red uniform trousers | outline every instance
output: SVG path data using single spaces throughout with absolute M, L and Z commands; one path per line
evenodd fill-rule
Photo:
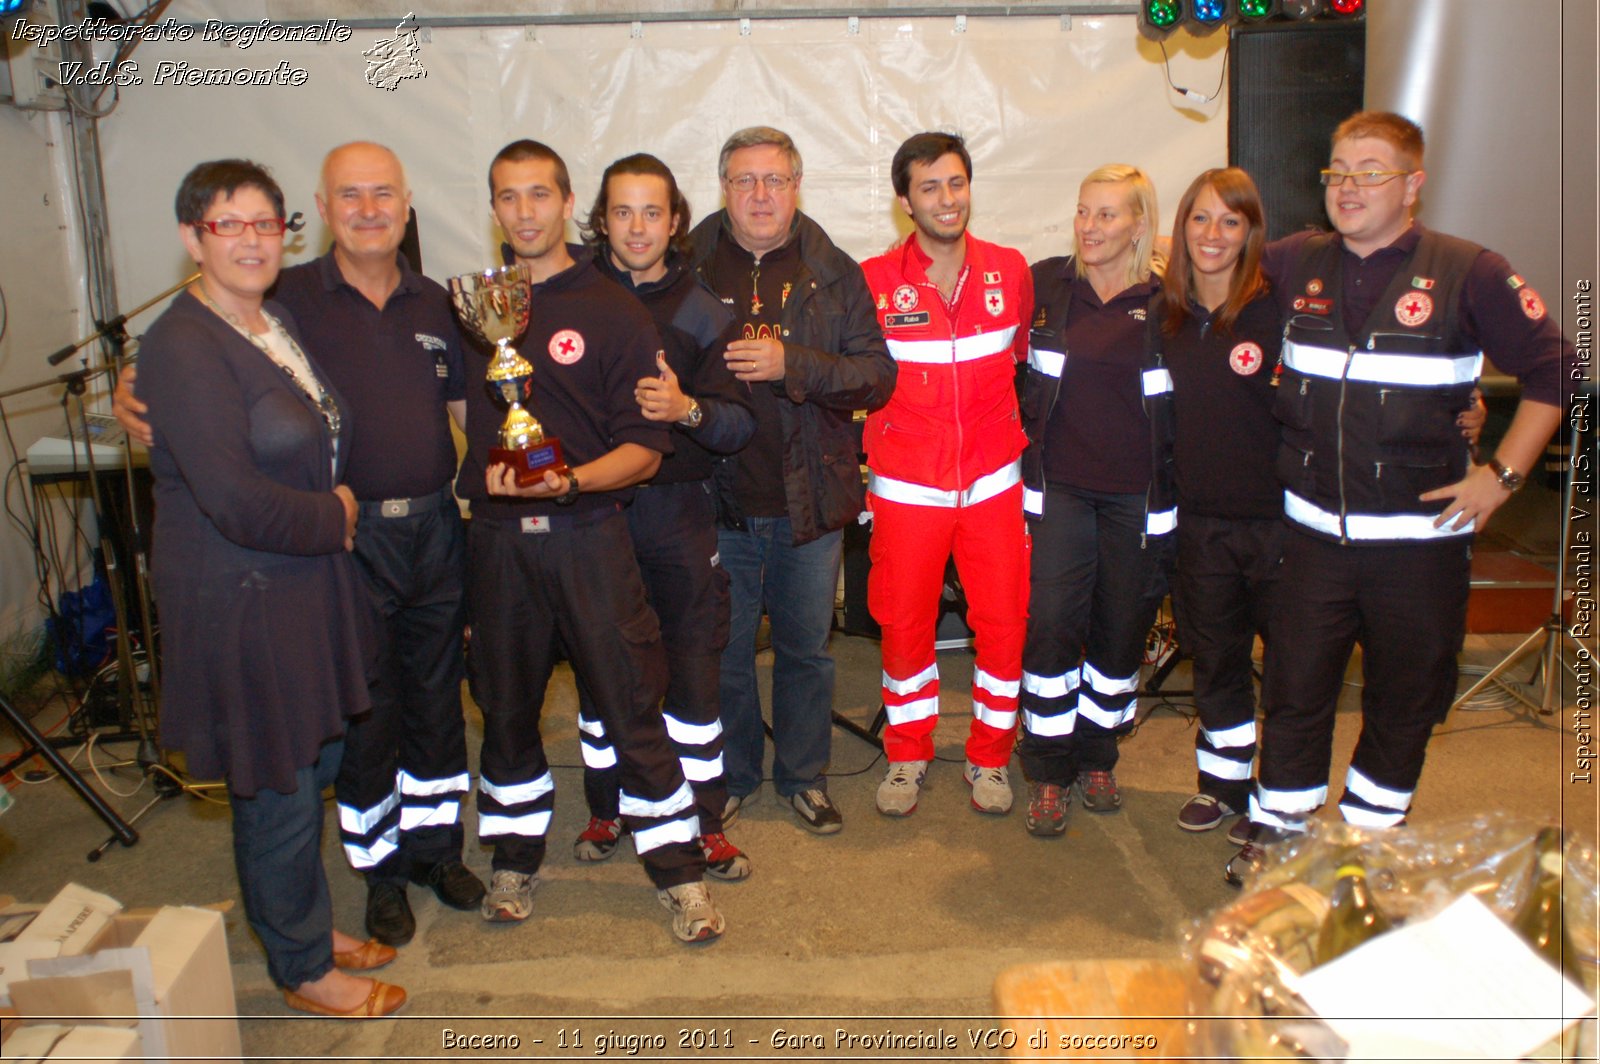
M 873 514 L 868 591 L 869 610 L 882 629 L 882 695 L 888 719 L 883 741 L 889 762 L 933 759 L 940 687 L 934 643 L 947 560 L 953 555 L 968 601 L 967 623 L 975 634 L 976 658 L 973 684 L 973 719 L 966 747 L 967 759 L 982 768 L 1007 765 L 1014 745 L 1029 587 L 1028 543 L 1021 503 L 1022 486 L 1019 482 L 998 495 L 970 506 L 930 506 L 895 502 L 869 491 L 868 505 Z

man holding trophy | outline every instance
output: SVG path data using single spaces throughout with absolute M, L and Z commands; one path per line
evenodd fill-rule
M 453 279 L 451 289 L 463 326 L 497 345 L 487 385 L 467 388 L 467 452 L 456 488 L 474 510 L 468 545 L 467 601 L 473 636 L 467 674 L 485 722 L 479 795 L 479 837 L 494 844 L 493 878 L 481 910 L 486 921 L 519 921 L 529 917 L 553 807 L 553 783 L 539 733 L 539 717 L 559 638 L 616 748 L 621 773 L 621 817 L 682 942 L 704 941 L 721 935 L 725 922 L 706 892 L 694 798 L 668 737 L 660 709 L 667 678 L 658 620 L 648 605 L 623 510 L 633 486 L 653 475 L 671 446 L 668 426 L 645 419 L 634 396 L 636 381 L 657 374 L 658 335 L 644 307 L 598 273 L 588 253 L 565 245 L 565 228 L 575 205 L 565 164 L 553 150 L 529 139 L 503 147 L 489 168 L 493 211 L 515 256 L 515 265 Z

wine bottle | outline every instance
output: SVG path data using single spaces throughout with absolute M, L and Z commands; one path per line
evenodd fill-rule
M 1358 859 L 1350 858 L 1339 866 L 1335 885 L 1330 896 L 1329 909 L 1319 931 L 1316 949 L 1316 964 L 1324 964 L 1390 929 L 1392 924 L 1372 899 L 1365 868 Z
M 1535 843 L 1535 859 L 1527 896 L 1512 922 L 1513 928 L 1537 951 L 1580 987 L 1585 985 L 1575 949 L 1565 924 L 1562 888 L 1564 837 L 1559 828 L 1545 827 L 1538 833 Z

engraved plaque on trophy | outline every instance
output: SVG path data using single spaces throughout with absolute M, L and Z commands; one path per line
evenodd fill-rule
M 449 288 L 458 319 L 467 331 L 496 347 L 487 370 L 487 384 L 507 413 L 499 431 L 499 446 L 489 449 L 488 465 L 503 463 L 513 468 L 517 485 L 525 486 L 542 480 L 546 471 L 561 473 L 568 469 L 559 440 L 545 435 L 540 423 L 522 405 L 530 396 L 533 367 L 510 344 L 528 326 L 532 284 L 524 267 L 512 265 L 451 278 Z

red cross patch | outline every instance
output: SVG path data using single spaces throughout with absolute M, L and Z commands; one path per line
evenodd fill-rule
M 1533 288 L 1527 287 L 1520 292 L 1520 303 L 1525 316 L 1534 321 L 1538 321 L 1544 318 L 1546 313 L 1546 307 L 1539 295 Z
M 985 291 L 985 308 L 991 316 L 998 316 L 1004 312 L 1005 304 L 1002 288 L 990 288 Z
M 1315 296 L 1320 294 L 1323 289 L 1323 281 L 1319 278 L 1313 278 L 1307 282 L 1305 291 L 1308 295 Z
M 1424 292 L 1414 290 L 1401 297 L 1395 305 L 1395 316 L 1401 324 L 1410 327 L 1419 326 L 1427 321 L 1433 310 L 1432 298 Z
M 907 312 L 915 309 L 919 302 L 919 296 L 915 288 L 909 285 L 900 285 L 893 293 L 893 303 L 896 309 L 902 312 Z
M 556 362 L 565 365 L 570 365 L 580 360 L 584 354 L 585 346 L 583 338 L 577 331 L 570 329 L 563 329 L 554 334 L 549 343 L 549 353 Z
M 1229 358 L 1229 365 L 1238 375 L 1250 375 L 1256 373 L 1264 362 L 1262 348 L 1256 343 L 1247 341 L 1239 344 L 1232 349 Z

